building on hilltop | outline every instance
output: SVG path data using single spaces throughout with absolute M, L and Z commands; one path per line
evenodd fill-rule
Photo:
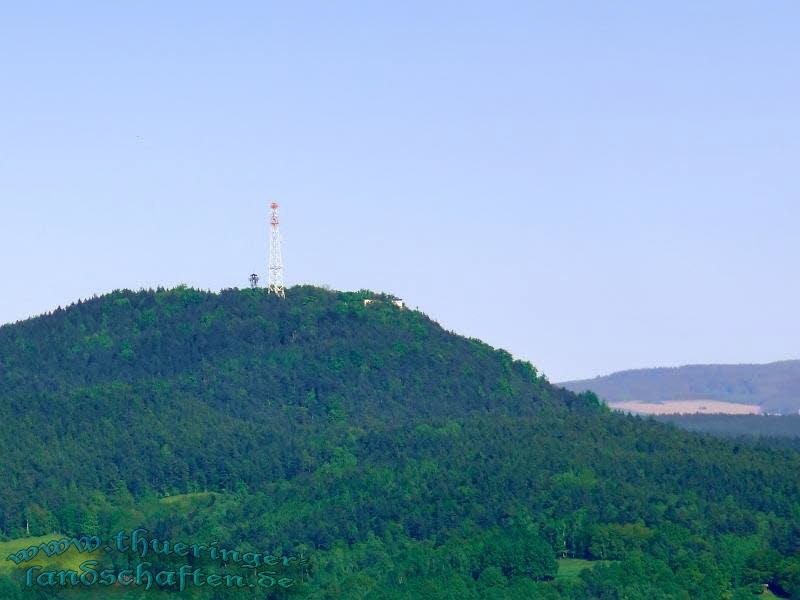
M 402 299 L 394 298 L 389 300 L 371 299 L 364 299 L 363 302 L 365 307 L 373 303 L 378 302 L 389 302 L 394 305 L 403 310 L 405 307 L 404 301 Z

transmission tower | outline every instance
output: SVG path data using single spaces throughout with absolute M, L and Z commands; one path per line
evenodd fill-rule
M 270 205 L 271 210 L 270 227 L 269 276 L 269 281 L 267 289 L 269 293 L 274 293 L 281 298 L 285 298 L 285 290 L 283 282 L 283 266 L 281 246 L 281 239 L 279 227 L 278 208 L 278 204 L 274 202 Z
M 259 279 L 258 274 L 254 273 L 249 276 L 249 280 L 251 288 L 254 289 L 258 287 L 258 283 Z

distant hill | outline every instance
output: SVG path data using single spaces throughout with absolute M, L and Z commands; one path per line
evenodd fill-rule
M 766 364 L 720 365 L 693 365 L 674 368 L 660 368 L 623 371 L 592 379 L 563 382 L 559 384 L 572 391 L 579 392 L 590 390 L 612 405 L 620 403 L 663 403 L 681 401 L 709 401 L 759 406 L 762 412 L 777 412 L 784 413 L 797 412 L 800 407 L 800 360 L 789 360 Z M 724 412 L 736 412 L 735 406 Z M 719 407 L 708 411 L 723 412 Z

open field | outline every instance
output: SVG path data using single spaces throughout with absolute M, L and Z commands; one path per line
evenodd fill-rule
M 577 579 L 580 573 L 585 570 L 593 568 L 598 565 L 603 564 L 608 564 L 612 561 L 593 561 L 582 559 L 566 558 L 557 560 L 558 566 L 558 571 L 555 580 L 572 580 Z
M 62 554 L 49 557 L 41 551 L 30 561 L 16 565 L 13 561 L 8 560 L 8 556 L 23 549 L 49 542 L 63 539 L 67 536 L 57 533 L 47 535 L 14 539 L 0 543 L 0 572 L 7 574 L 15 570 L 24 570 L 33 565 L 51 565 L 61 569 L 67 569 L 78 570 L 80 564 L 86 560 L 97 559 L 103 555 L 103 549 L 92 553 L 79 553 L 76 548 L 72 547 Z
M 182 494 L 164 497 L 159 500 L 160 503 L 167 505 L 174 505 L 179 506 L 184 505 L 188 507 L 195 502 L 219 495 L 217 492 L 196 492 L 194 493 Z
M 609 406 L 614 409 L 628 412 L 659 415 L 668 414 L 761 414 L 761 409 L 758 405 L 702 399 L 698 400 L 681 400 L 658 402 L 639 402 L 631 401 L 610 403 Z

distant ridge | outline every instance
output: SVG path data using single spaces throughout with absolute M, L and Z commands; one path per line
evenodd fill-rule
M 762 412 L 791 413 L 800 409 L 800 360 L 787 360 L 765 364 L 716 365 L 691 365 L 679 367 L 627 370 L 591 379 L 562 382 L 558 384 L 574 392 L 591 390 L 610 404 L 626 402 L 655 403 L 695 400 L 703 400 L 760 406 Z

